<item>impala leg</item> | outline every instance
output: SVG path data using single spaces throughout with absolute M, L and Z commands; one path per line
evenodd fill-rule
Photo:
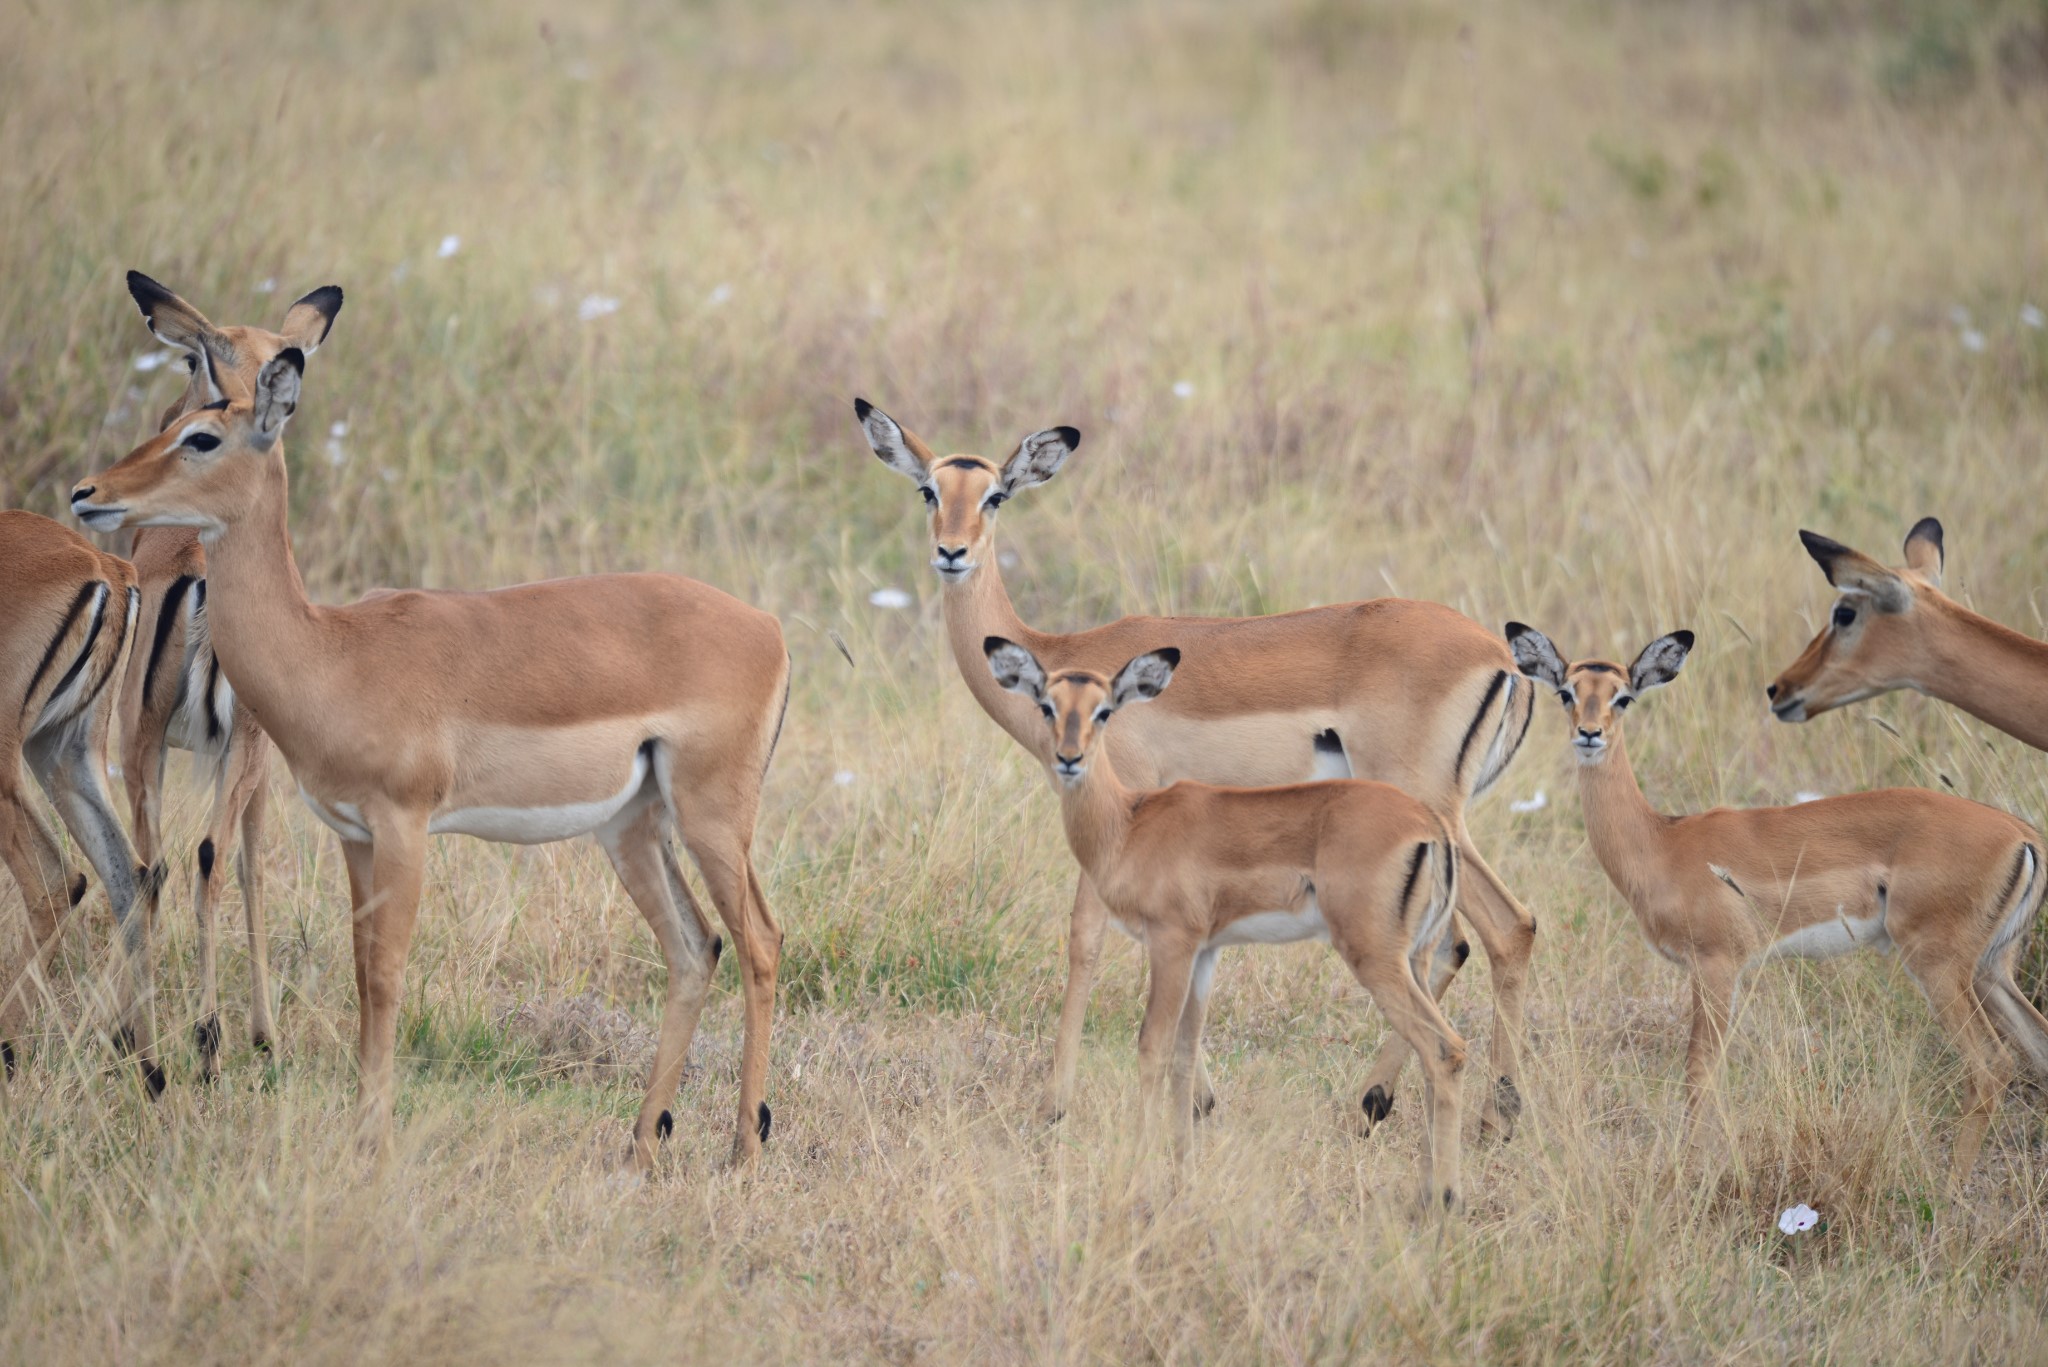
M 357 950 L 364 991 L 361 1003 L 362 1052 L 359 1061 L 359 1137 L 367 1145 L 388 1156 L 392 1139 L 396 1029 L 406 960 L 415 925 L 422 886 L 426 836 L 426 819 L 409 816 L 372 826 L 371 881 L 367 937 L 363 935 L 359 910 Z
M 19 970 L 0 957 L 0 1063 L 9 1077 L 18 1065 L 17 1047 L 23 1036 L 35 993 L 46 977 L 49 961 L 54 952 L 65 909 L 82 898 L 87 883 L 83 874 L 70 875 L 54 838 L 30 800 L 23 780 L 18 753 L 8 753 L 0 762 L 0 852 L 22 893 L 28 914 L 29 952 Z
M 668 974 L 660 1036 L 643 1101 L 634 1128 L 629 1159 L 643 1174 L 653 1166 L 657 1146 L 674 1124 L 667 1105 L 677 1094 L 689 1047 L 708 994 L 721 947 L 686 884 L 667 844 L 668 811 L 661 802 L 641 802 L 596 834 L 622 883 L 649 924 L 662 953 Z
M 264 882 L 263 847 L 268 800 L 269 740 L 259 729 L 251 725 L 243 746 L 250 777 L 240 816 L 241 841 L 237 854 L 237 875 L 243 896 L 250 965 L 250 1029 L 253 1048 L 264 1053 L 271 1051 L 275 1036 L 269 968 Z
M 1486 954 L 1491 981 L 1494 1011 L 1489 1047 L 1492 1078 L 1481 1109 L 1480 1132 L 1506 1141 L 1511 1138 L 1524 1105 L 1521 1084 L 1521 1043 L 1524 1033 L 1526 988 L 1537 928 L 1534 916 L 1513 896 L 1479 854 L 1460 824 L 1453 827 L 1461 863 L 1459 904 Z
M 23 748 L 30 766 L 108 892 L 125 967 L 118 1008 L 118 1041 L 136 1056 L 150 1097 L 160 1096 L 165 1084 L 154 1035 L 152 971 L 148 927 L 138 898 L 139 882 L 132 849 L 118 819 L 105 786 L 105 719 L 88 712 L 71 725 L 31 739 Z
M 162 891 L 167 873 L 159 842 L 166 750 L 164 733 L 167 717 L 139 709 L 126 730 L 123 747 L 123 780 L 130 807 L 137 863 L 146 871 L 141 882 L 146 926 L 152 934 L 159 916 Z
M 1055 1045 L 1052 1073 L 1040 1105 L 1041 1119 L 1046 1123 L 1059 1122 L 1070 1104 L 1076 1077 L 1085 1016 L 1108 920 L 1108 910 L 1084 872 L 1078 880 L 1070 920 L 1068 947 L 1069 965 Z
M 218 1007 L 216 918 L 220 889 L 226 875 L 224 856 L 236 851 L 236 831 L 263 777 L 260 762 L 239 726 L 230 734 L 228 751 L 221 757 L 213 806 L 197 855 L 195 898 L 201 981 L 201 1010 L 194 1037 L 200 1054 L 200 1077 L 206 1081 L 216 1077 L 221 1036 Z M 253 967 L 256 935 L 261 925 L 261 910 L 251 910 L 252 979 L 259 990 L 268 986 Z M 247 893 L 246 860 L 242 860 L 244 889 Z
M 367 1051 L 367 1013 L 365 1007 L 368 994 L 366 971 L 369 960 L 373 911 L 371 903 L 373 884 L 373 847 L 369 844 L 342 840 L 341 845 L 350 888 L 350 920 L 352 959 L 358 1005 L 358 1061 Z
M 1212 994 L 1217 948 L 1203 948 L 1194 957 L 1188 994 L 1179 1020 L 1173 1057 L 1168 1110 L 1177 1157 L 1185 1157 L 1191 1143 L 1193 1121 L 1201 1111 L 1195 1083 L 1201 1063 L 1201 1043 L 1207 1008 Z
M 1148 943 L 1150 967 L 1147 1004 L 1138 1039 L 1139 1071 L 1139 1113 L 1137 1127 L 1142 1151 L 1149 1151 L 1152 1130 L 1167 1079 L 1167 1072 L 1191 991 L 1197 954 L 1194 947 L 1169 934 L 1155 931 Z M 1173 1118 L 1176 1138 L 1192 1120 L 1191 1107 Z
M 1972 1172 L 2001 1095 L 2016 1071 L 2012 1060 L 1986 1016 L 1973 985 L 1975 964 L 1944 960 L 1930 965 L 1923 954 L 1917 964 L 1909 957 L 1908 965 L 1926 995 L 1940 1025 L 1960 1056 L 1967 1073 L 1967 1092 L 1962 1118 L 1953 1144 L 1949 1176 L 1951 1184 L 1958 1187 Z
M 1369 1135 L 1392 1112 L 1394 1087 L 1412 1051 L 1407 1041 L 1395 1032 L 1383 1044 L 1366 1082 L 1361 1107 L 1365 1133 Z M 1440 1002 L 1457 973 L 1469 956 L 1470 945 L 1465 926 L 1454 914 L 1452 921 L 1424 964 L 1412 965 L 1418 983 L 1426 981 L 1432 999 Z
M 1693 966 L 1691 1023 L 1684 1072 L 1686 1096 L 1685 1132 L 1688 1145 L 1701 1154 L 1709 1153 L 1705 1129 L 1710 1111 L 1718 1126 L 1719 1083 L 1726 1051 L 1741 963 L 1731 957 L 1718 957 L 1698 960 Z
M 1425 1102 L 1429 1131 L 1423 1162 L 1422 1194 L 1426 1210 L 1454 1210 L 1461 1194 L 1462 1073 L 1469 1048 L 1401 956 L 1371 953 L 1361 946 L 1341 943 L 1338 947 L 1360 983 L 1367 988 L 1397 1034 L 1415 1051 L 1425 1080 Z

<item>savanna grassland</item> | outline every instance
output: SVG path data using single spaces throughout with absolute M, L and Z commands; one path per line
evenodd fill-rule
M 1004 454 L 1025 431 L 1071 422 L 1086 439 L 1062 476 L 1004 511 L 1004 573 L 1027 621 L 1070 630 L 1128 612 L 1252 613 L 1396 592 L 1538 625 L 1570 653 L 1621 655 L 1680 625 L 1701 640 L 1684 679 L 1630 715 L 1636 769 L 1666 811 L 1919 782 L 2048 819 L 2048 759 L 1941 705 L 1899 694 L 1796 728 L 1769 720 L 1760 690 L 1817 627 L 1831 597 L 1794 535 L 1807 525 L 1891 560 L 1916 517 L 1944 519 L 1952 593 L 2033 635 L 2048 600 L 2048 187 L 2048 12 L 2037 3 L 1128 4 L 296 5 L 0 0 L 0 503 L 59 515 L 66 489 L 140 440 L 175 389 L 120 282 L 140 267 L 224 322 L 276 322 L 290 297 L 332 281 L 348 294 L 289 436 L 297 555 L 316 598 L 642 567 L 701 576 L 781 616 L 796 676 L 755 854 L 787 934 L 766 1157 L 745 1177 L 726 1170 L 740 1023 L 732 967 L 724 969 L 652 1184 L 616 1181 L 662 991 L 659 955 L 596 848 L 436 844 L 402 1019 L 398 1155 L 380 1175 L 352 1146 L 354 1002 L 342 861 L 278 767 L 266 861 L 282 1043 L 274 1061 L 248 1049 L 238 893 L 224 905 L 225 1078 L 196 1084 L 192 851 L 207 799 L 174 758 L 158 1020 L 173 1042 L 171 1091 L 152 1106 L 96 1037 L 86 981 L 109 941 L 104 896 L 85 901 L 26 1067 L 0 1107 L 0 1359 L 132 1363 L 585 1360 L 1698 1362 L 2020 1360 L 2048 1355 L 2048 1137 L 2040 1095 L 2015 1091 L 1960 1196 L 1942 1186 L 1960 1072 L 1908 979 L 1886 958 L 1774 966 L 1759 976 L 1730 1055 L 1727 1170 L 1675 1162 L 1686 988 L 1642 939 L 1590 854 L 1555 707 L 1472 820 L 1478 845 L 1539 918 L 1523 1131 L 1467 1156 L 1468 1213 L 1440 1233 L 1408 1218 L 1421 1126 L 1412 1069 L 1392 1124 L 1367 1141 L 1348 1124 L 1383 1024 L 1330 952 L 1306 946 L 1226 957 L 1209 1032 L 1220 1102 L 1178 1187 L 1129 1142 L 1140 957 L 1110 937 L 1073 1112 L 1055 1129 L 1034 1118 L 1059 1000 L 1072 869 L 1045 779 L 968 697 L 945 646 L 917 494 L 870 455 L 849 410 L 862 394 L 944 449 Z M 1475 1044 L 1489 1027 L 1479 963 L 1448 1000 Z M 1803 1200 L 1826 1225 L 1785 1240 L 1776 1212 Z

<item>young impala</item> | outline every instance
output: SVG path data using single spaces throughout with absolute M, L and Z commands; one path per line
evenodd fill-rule
M 1421 1062 L 1430 1136 L 1422 1157 L 1425 1200 L 1452 1206 L 1459 1190 L 1460 1082 L 1467 1048 L 1421 983 L 1432 954 L 1449 933 L 1459 860 L 1446 825 L 1423 804 L 1389 784 L 1353 780 L 1260 787 L 1220 787 L 1186 780 L 1151 792 L 1125 788 L 1104 743 L 1111 718 L 1129 704 L 1159 697 L 1174 677 L 1182 652 L 1169 647 L 1132 659 L 1111 678 L 1079 668 L 1048 674 L 1028 648 L 991 636 L 983 646 L 991 678 L 1038 712 L 1048 773 L 1059 793 L 1068 843 L 1115 924 L 1146 947 L 1150 987 L 1139 1042 L 1142 1131 L 1151 1125 L 1172 1053 L 1170 1114 L 1177 1148 L 1185 1152 L 1193 1113 L 1193 1076 L 1219 949 L 1232 945 L 1320 939 L 1333 945 Z
M 1042 763 L 1051 751 L 1035 708 L 995 686 L 980 656 L 983 639 L 996 635 L 1021 643 L 1056 673 L 1076 669 L 1107 675 L 1142 650 L 1172 644 L 1187 655 L 1180 684 L 1158 704 L 1132 716 L 1109 740 L 1118 770 L 1131 783 L 1154 788 L 1183 779 L 1259 787 L 1336 776 L 1392 782 L 1444 821 L 1462 862 L 1459 910 L 1479 936 L 1491 966 L 1495 1011 L 1490 1048 L 1493 1071 L 1482 1112 L 1482 1128 L 1506 1137 L 1522 1104 L 1517 1083 L 1524 994 L 1536 923 L 1471 846 L 1464 806 L 1500 778 L 1526 735 L 1535 690 L 1518 684 L 1511 656 L 1499 638 L 1449 607 L 1384 598 L 1257 618 L 1126 618 L 1073 635 L 1038 632 L 1019 621 L 1003 583 L 993 544 L 996 510 L 1016 494 L 1052 479 L 1081 438 L 1070 426 L 1034 432 L 1001 464 L 972 454 L 937 458 L 925 443 L 862 399 L 855 409 L 873 451 L 888 467 L 915 482 L 926 504 L 949 641 L 957 665 L 982 709 Z M 1045 1111 L 1056 1119 L 1071 1098 L 1086 1005 L 1108 913 L 1085 871 L 1077 884 L 1069 942 L 1069 973 Z M 1362 1102 L 1368 1125 L 1385 1118 L 1407 1049 L 1397 1037 L 1374 1064 Z M 1466 952 L 1460 939 L 1446 944 L 1431 972 L 1431 987 L 1440 996 Z M 1214 1099 L 1197 1059 L 1196 1100 L 1205 1111 Z
M 789 665 L 776 619 L 710 587 L 669 574 L 617 574 L 551 581 L 488 592 L 392 592 L 333 608 L 309 603 L 289 546 L 283 429 L 300 396 L 302 353 L 289 347 L 261 368 L 252 398 L 192 412 L 72 493 L 73 510 L 94 529 L 147 525 L 196 527 L 207 544 L 211 643 L 238 695 L 257 711 L 314 813 L 340 835 L 351 886 L 360 1026 L 360 1122 L 366 1139 L 388 1148 L 397 1012 L 429 834 L 452 833 L 530 844 L 594 833 L 660 944 L 669 981 L 657 1053 L 633 1134 L 632 1162 L 651 1166 L 721 947 L 687 886 L 669 838 L 678 829 L 740 954 L 746 1013 L 736 1158 L 752 1158 L 771 1127 L 764 1089 L 780 934 L 749 858 L 760 790 L 786 704 Z
M 1653 949 L 1691 972 L 1694 1010 L 1686 1066 L 1690 1128 L 1716 1081 L 1741 975 L 1776 957 L 1825 957 L 1865 948 L 1898 952 L 1969 1071 L 1968 1099 L 1952 1153 L 1953 1176 L 1969 1173 L 2013 1065 L 2000 1037 L 2035 1071 L 2048 1078 L 2048 1027 L 2011 978 L 2014 948 L 2040 907 L 2045 886 L 2041 837 L 2020 819 L 1958 797 L 1919 789 L 1889 789 L 1821 799 L 1791 807 L 1715 810 L 1676 818 L 1657 814 L 1639 789 L 1623 743 L 1621 714 L 1636 698 L 1675 679 L 1695 639 L 1683 630 L 1652 641 L 1628 669 L 1597 659 L 1568 665 L 1542 633 L 1512 621 L 1505 629 L 1522 672 L 1556 690 L 1566 711 L 1590 843 L 1605 872 L 1630 905 Z
M 218 862 L 233 854 L 244 903 L 251 972 L 250 1032 L 255 1049 L 268 1051 L 272 1037 L 261 857 L 270 745 L 251 710 L 238 702 L 211 646 L 207 629 L 205 553 L 197 532 L 187 527 L 137 527 L 129 548 L 141 591 L 137 649 L 132 652 L 122 695 L 123 765 L 149 917 L 153 925 L 167 869 L 160 852 L 161 793 L 169 748 L 189 750 L 215 790 L 212 811 L 197 850 L 195 898 L 202 1001 L 195 1030 L 202 1078 L 215 1075 L 220 1042 L 214 925 L 221 882 L 213 874 Z M 154 336 L 183 352 L 189 380 L 180 396 L 162 413 L 159 430 L 211 403 L 251 397 L 260 368 L 289 345 L 308 355 L 323 342 L 344 300 L 338 286 L 324 286 L 293 303 L 276 333 L 253 327 L 216 327 L 182 298 L 138 271 L 129 271 L 126 286 Z
M 1795 722 L 1899 688 L 1911 688 L 1952 704 L 2038 749 L 2048 749 L 2048 645 L 1967 610 L 1941 592 L 1944 551 L 1942 526 L 1931 516 L 1917 523 L 1904 541 L 1905 565 L 1891 570 L 1855 550 L 1811 532 L 1800 532 L 1804 545 L 1840 594 L 1826 626 L 1767 690 L 1773 713 L 1782 721 Z
M 164 1084 L 154 1039 L 147 921 L 137 904 L 139 870 L 106 791 L 107 745 L 121 671 L 133 639 L 138 597 L 134 571 L 126 561 L 101 552 L 77 533 L 44 517 L 21 511 L 0 511 L 0 854 L 21 891 L 28 912 L 30 947 L 26 965 L 0 957 L 0 1064 L 10 1077 L 17 1064 L 16 1044 L 55 943 L 64 912 L 84 898 L 86 878 L 69 871 L 51 832 L 29 797 L 22 775 L 24 759 L 108 891 L 126 965 L 117 1037 L 137 1054 L 150 1095 L 160 1094 Z

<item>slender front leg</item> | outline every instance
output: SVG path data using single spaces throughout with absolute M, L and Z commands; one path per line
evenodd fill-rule
M 1505 1141 L 1511 1138 L 1523 1107 L 1520 1046 L 1525 1026 L 1525 996 L 1537 929 L 1535 918 L 1511 893 L 1473 847 L 1460 822 L 1453 827 L 1460 859 L 1459 904 L 1487 956 L 1494 1008 L 1489 1048 L 1492 1075 L 1481 1110 L 1480 1133 Z
M 1718 1085 L 1733 1015 L 1734 996 L 1741 963 L 1728 955 L 1695 960 L 1692 981 L 1693 1008 L 1685 1068 L 1686 1104 L 1685 1127 L 1688 1146 L 1706 1155 L 1704 1126 L 1710 1111 L 1718 1121 Z
M 363 985 L 359 1069 L 359 1139 L 387 1157 L 392 1140 L 396 1026 L 403 985 L 404 967 L 416 921 L 423 876 L 427 822 L 423 814 L 392 813 L 372 824 L 370 897 L 367 936 L 358 912 L 358 975 Z
M 1180 1018 L 1176 1037 L 1168 1109 L 1177 1157 L 1185 1157 L 1191 1145 L 1193 1120 L 1200 1111 L 1195 1082 L 1201 1059 L 1201 1042 L 1206 1013 L 1211 996 L 1218 949 L 1211 947 L 1200 950 L 1194 958 L 1188 994 Z
M 230 734 L 228 751 L 221 758 L 212 810 L 198 851 L 195 897 L 201 980 L 201 1011 L 194 1035 L 199 1049 L 201 1079 L 211 1081 L 217 1074 L 221 1032 L 219 1023 L 215 926 L 220 887 L 226 878 L 225 857 L 235 852 L 238 827 L 264 777 L 261 765 L 268 753 L 254 754 L 242 727 L 238 726 Z M 258 965 L 257 937 L 262 925 L 260 906 L 248 901 L 252 958 L 252 1020 L 262 1019 L 261 1037 L 268 1037 L 267 1006 L 261 1001 L 267 990 L 266 975 Z M 247 902 L 249 869 L 245 859 L 238 861 Z
M 1385 1041 L 1369 1072 L 1361 1102 L 1363 1132 L 1369 1136 L 1392 1112 L 1394 1086 L 1413 1050 L 1402 1035 L 1393 1031 Z M 1470 947 L 1465 924 L 1455 913 L 1440 940 L 1424 961 L 1410 965 L 1418 983 L 1427 987 L 1433 1001 L 1440 1002 L 1456 975 L 1469 957 Z
M 1152 1128 L 1162 1097 L 1171 1053 L 1191 990 L 1197 948 L 1192 943 L 1156 926 L 1148 939 L 1150 974 L 1147 1004 L 1138 1039 L 1139 1069 L 1139 1115 L 1137 1128 L 1142 1151 L 1150 1149 Z M 1191 1110 L 1186 1110 L 1174 1120 L 1177 1130 L 1191 1120 Z
M 137 862 L 144 871 L 141 882 L 146 924 L 153 935 L 160 909 L 162 889 L 168 873 L 159 844 L 161 805 L 165 760 L 165 718 L 162 707 L 148 712 L 138 707 L 126 730 L 123 748 L 123 781 L 129 801 Z
M 1455 1209 L 1461 1197 L 1461 1085 L 1468 1047 L 1420 984 L 1406 960 L 1373 953 L 1370 946 L 1339 942 L 1337 948 L 1398 1033 L 1416 1053 L 1425 1079 L 1425 1106 L 1429 1140 L 1424 1152 L 1422 1191 L 1425 1209 L 1435 1212 Z
M 1109 913 L 1084 872 L 1078 880 L 1070 920 L 1068 947 L 1069 965 L 1055 1045 L 1053 1068 L 1041 1105 L 1041 1117 L 1047 1124 L 1059 1121 L 1071 1103 L 1086 1012 Z
M 268 955 L 268 943 L 264 896 L 264 835 L 268 798 L 269 740 L 259 729 L 252 726 L 246 745 L 252 777 L 241 815 L 241 841 L 237 856 L 238 879 L 243 895 L 250 961 L 250 1023 L 252 1046 L 260 1052 L 270 1052 L 275 1037 Z

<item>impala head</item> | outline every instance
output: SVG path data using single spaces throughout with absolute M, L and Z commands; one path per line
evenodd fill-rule
M 1588 660 L 1568 665 L 1547 637 L 1520 622 L 1508 622 L 1505 632 L 1521 674 L 1555 689 L 1567 713 L 1573 749 L 1582 765 L 1596 765 L 1606 758 L 1609 741 L 1620 735 L 1620 715 L 1637 697 L 1676 678 L 1695 642 L 1694 633 L 1682 629 L 1652 641 L 1627 669 L 1606 660 Z
M 217 401 L 170 421 L 169 425 L 110 469 L 79 482 L 71 494 L 72 511 L 93 531 L 111 531 L 122 527 L 185 526 L 213 534 L 240 517 L 256 495 L 256 472 L 277 453 L 279 437 L 297 405 L 305 357 L 297 348 L 287 347 L 259 369 L 250 399 Z
M 915 482 L 930 513 L 934 568 L 946 584 L 964 583 L 989 554 L 996 510 L 1019 491 L 1050 480 L 1081 441 L 1079 430 L 1064 426 L 1042 430 L 1025 437 L 1013 453 L 1000 464 L 978 455 L 935 456 L 926 444 L 864 399 L 855 399 L 855 411 L 873 451 L 887 466 Z
M 1945 600 L 1940 590 L 1944 558 L 1942 526 L 1935 518 L 1922 518 L 1905 537 L 1903 567 L 1887 568 L 1858 551 L 1810 531 L 1799 532 L 1804 545 L 1838 593 L 1826 624 L 1801 654 L 1766 690 L 1773 714 L 1782 722 L 1798 722 L 1899 687 L 1919 687 L 1915 673 L 1923 657 L 1921 637 L 1930 603 Z
M 1140 655 L 1126 664 L 1111 681 L 1084 669 L 1064 671 L 1049 678 L 1030 650 L 999 637 L 988 637 L 983 645 L 992 672 L 1001 687 L 1035 701 L 1053 738 L 1049 770 L 1056 781 L 1070 787 L 1081 783 L 1110 717 L 1125 704 L 1156 698 L 1167 687 L 1180 660 L 1180 650 L 1170 647 Z
M 181 350 L 188 377 L 186 388 L 160 418 L 159 431 L 169 427 L 177 418 L 224 399 L 248 401 L 264 366 L 289 347 L 311 355 L 325 339 L 344 302 L 341 288 L 331 285 L 314 290 L 290 306 L 277 332 L 246 326 L 216 327 L 199 311 L 160 283 L 133 269 L 127 273 L 127 287 L 153 335 L 164 344 Z

